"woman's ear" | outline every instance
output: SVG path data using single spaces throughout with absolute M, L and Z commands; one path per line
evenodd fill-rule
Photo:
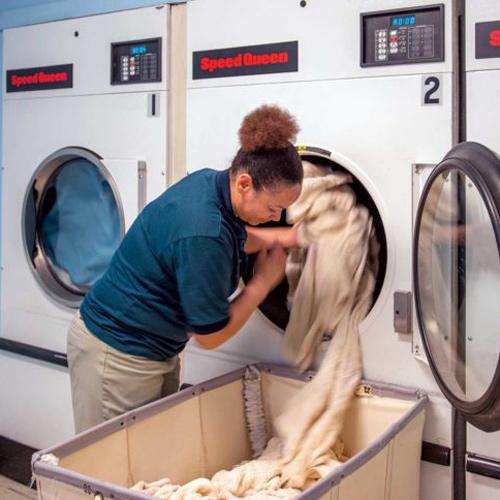
M 245 193 L 249 192 L 253 187 L 253 181 L 251 176 L 247 173 L 241 173 L 237 175 L 236 184 L 236 188 L 238 192 L 242 194 Z

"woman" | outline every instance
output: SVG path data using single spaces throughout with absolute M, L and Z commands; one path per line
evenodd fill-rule
M 219 346 L 238 332 L 265 297 L 283 279 L 286 260 L 285 248 L 296 245 L 296 235 L 293 228 L 264 229 L 251 226 L 280 218 L 283 211 L 299 197 L 303 177 L 302 164 L 293 144 L 298 128 L 293 117 L 276 106 L 262 106 L 245 117 L 239 132 L 241 146 L 229 169 L 221 172 L 205 169 L 192 174 L 171 187 L 144 209 L 129 230 L 115 254 L 107 271 L 86 296 L 69 330 L 68 354 L 76 432 L 80 432 L 103 421 L 176 391 L 179 383 L 179 354 L 191 336 L 204 348 L 211 349 Z M 230 304 L 228 298 L 238 286 L 240 268 L 248 253 L 259 252 L 254 268 L 254 275 L 240 295 Z

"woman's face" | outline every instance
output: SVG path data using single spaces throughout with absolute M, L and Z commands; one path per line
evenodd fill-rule
M 272 189 L 268 188 L 263 188 L 257 191 L 253 186 L 252 179 L 246 174 L 241 174 L 236 181 L 236 188 L 239 195 L 238 199 L 239 203 L 234 207 L 239 218 L 251 225 L 257 225 L 271 221 L 279 221 L 283 210 L 287 208 L 296 201 L 300 194 L 301 188 L 300 184 L 291 185 L 281 184 Z M 240 179 L 243 175 L 249 178 Z

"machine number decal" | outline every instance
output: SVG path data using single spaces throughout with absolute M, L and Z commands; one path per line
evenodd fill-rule
M 92 486 L 86 483 L 84 483 L 82 488 L 84 493 L 88 495 L 92 495 L 93 494 L 93 490 Z
M 422 80 L 422 105 L 435 104 L 441 104 L 441 82 L 438 76 L 432 75 L 423 75 Z

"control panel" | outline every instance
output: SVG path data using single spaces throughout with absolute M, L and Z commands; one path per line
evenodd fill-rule
M 434 5 L 410 9 L 402 9 L 395 11 L 381 11 L 361 14 L 361 66 L 373 66 L 416 63 L 440 61 L 444 61 L 444 5 Z
M 154 38 L 154 39 L 130 41 L 111 44 L 111 84 L 129 84 L 161 81 L 161 38 Z

